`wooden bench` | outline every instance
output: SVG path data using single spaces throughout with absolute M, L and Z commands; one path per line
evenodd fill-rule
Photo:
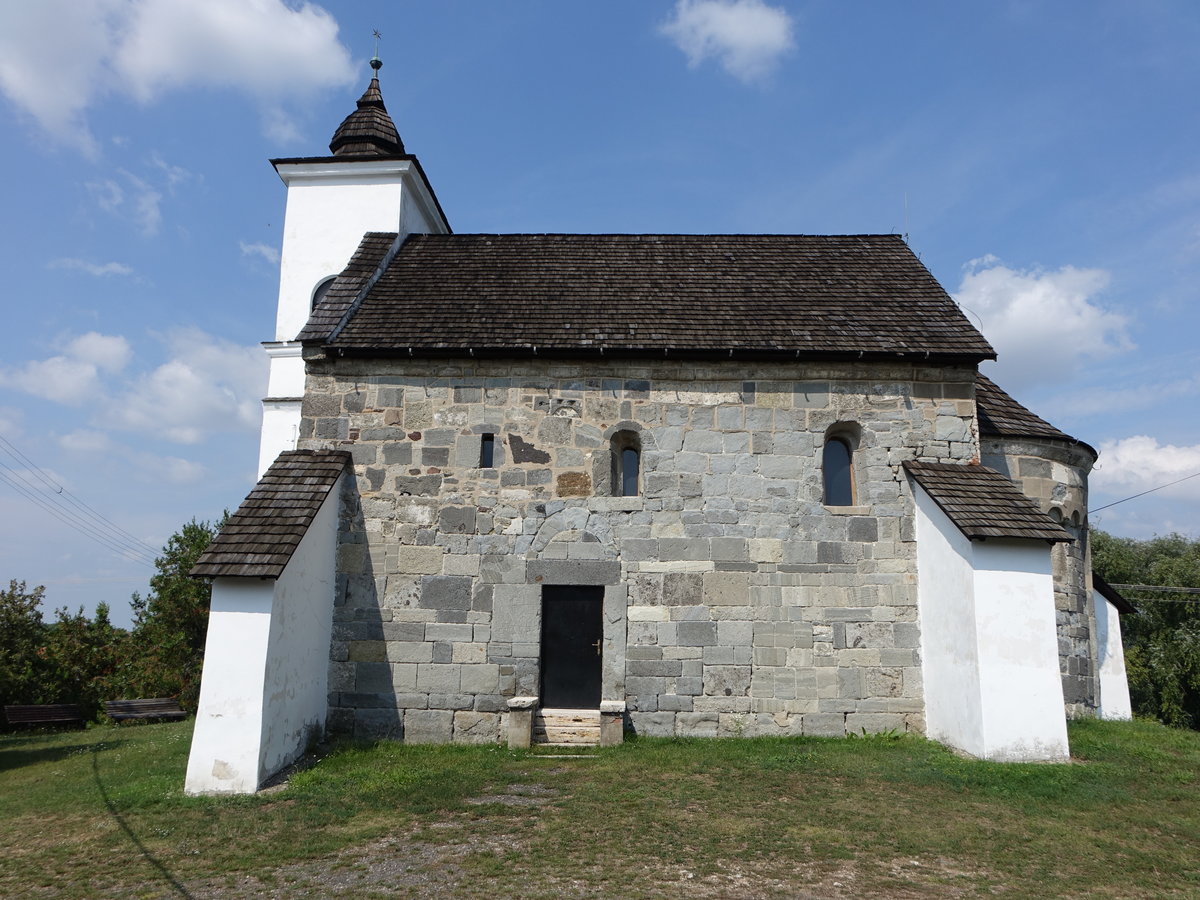
M 27 725 L 31 726 L 50 725 L 72 725 L 83 728 L 84 720 L 80 707 L 76 704 L 41 704 L 37 705 L 5 705 L 4 710 L 9 725 Z
M 149 699 L 118 700 L 105 701 L 105 711 L 108 717 L 117 722 L 148 719 L 183 719 L 188 715 L 174 698 L 153 698 Z

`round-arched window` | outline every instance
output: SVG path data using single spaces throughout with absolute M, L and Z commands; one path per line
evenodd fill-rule
M 316 308 L 336 279 L 336 276 L 330 276 L 318 283 L 313 292 L 310 306 L 310 310 Z
M 854 506 L 855 496 L 852 459 L 853 451 L 848 438 L 835 434 L 827 439 L 823 449 L 822 466 L 824 489 L 824 504 L 830 506 Z

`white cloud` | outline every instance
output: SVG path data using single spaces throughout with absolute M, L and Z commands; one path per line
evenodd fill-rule
M 81 271 L 94 276 L 101 277 L 116 275 L 126 276 L 132 275 L 134 270 L 129 266 L 118 262 L 94 263 L 79 258 L 60 258 L 49 263 L 50 268 Z
M 179 329 L 166 336 L 171 359 L 153 370 L 143 374 L 111 398 L 102 419 L 107 424 L 185 444 L 198 443 L 212 433 L 256 430 L 261 420 L 261 399 L 265 392 L 267 371 L 266 358 L 258 346 L 243 346 L 215 338 L 197 329 Z
M 278 249 L 272 246 L 260 242 L 250 243 L 243 241 L 239 241 L 239 246 L 243 255 L 248 256 L 259 256 L 268 263 L 273 264 L 278 264 L 280 260 L 280 253 Z
M 774 68 L 781 56 L 794 47 L 792 19 L 784 9 L 767 5 L 761 0 L 678 0 L 671 17 L 661 28 L 661 32 L 671 39 L 687 56 L 691 67 L 696 67 L 709 58 L 716 58 L 725 70 L 743 82 L 750 82 L 763 78 Z
M 23 430 L 24 411 L 14 407 L 0 407 L 0 435 L 11 439 L 20 435 Z
M 101 335 L 94 331 L 68 341 L 61 354 L 42 360 L 30 361 L 19 367 L 0 372 L 0 384 L 6 384 L 38 397 L 67 405 L 78 406 L 95 398 L 101 387 L 101 373 L 117 373 L 128 363 L 131 353 L 128 343 L 123 337 Z
M 1105 441 L 1099 446 L 1100 458 L 1090 477 L 1092 491 L 1110 494 L 1131 495 L 1159 487 L 1200 472 L 1200 445 L 1180 446 L 1159 443 L 1156 438 L 1145 435 L 1136 435 L 1122 439 Z M 1200 478 L 1193 478 L 1155 492 L 1155 496 L 1200 499 Z
M 1059 380 L 1074 373 L 1085 359 L 1102 357 L 1134 347 L 1127 333 L 1127 317 L 1099 306 L 1094 300 L 1110 283 L 1107 271 L 1066 266 L 1056 270 L 1014 270 L 990 256 L 971 261 L 956 294 L 957 302 L 980 319 L 983 332 L 998 353 L 998 362 L 989 367 L 989 373 L 1005 386 L 1014 388 Z
M 76 359 L 90 363 L 107 372 L 117 372 L 124 368 L 131 358 L 131 349 L 125 337 L 104 335 L 94 332 L 89 332 L 72 340 L 67 346 L 67 354 Z
M 67 341 L 58 355 L 0 371 L 0 383 L 70 407 L 89 404 L 95 411 L 91 428 L 105 431 L 116 428 L 186 444 L 198 443 L 210 434 L 257 430 L 261 417 L 261 401 L 267 386 L 267 360 L 260 347 L 235 345 L 193 328 L 175 330 L 162 337 L 169 360 L 149 371 L 123 374 L 133 355 L 126 338 L 90 332 Z M 77 434 L 67 439 L 77 442 L 83 439 Z
M 1174 402 L 1179 398 L 1192 399 L 1200 392 L 1200 375 L 1171 380 L 1149 381 L 1127 381 L 1125 387 L 1076 387 L 1055 395 L 1046 404 L 1058 410 L 1059 415 L 1077 417 L 1108 415 L 1133 411 L 1140 411 Z
M 39 0 L 27 3 L 0 3 L 0 91 L 54 136 L 94 156 L 100 147 L 85 122 L 87 108 L 106 95 L 124 95 L 148 104 L 169 91 L 197 87 L 227 88 L 247 95 L 261 105 L 265 128 L 277 132 L 286 116 L 279 105 L 302 101 L 318 90 L 350 83 L 356 77 L 347 49 L 337 40 L 338 26 L 332 15 L 310 2 L 288 3 L 283 0 Z
M 106 179 L 98 182 L 88 182 L 85 186 L 98 206 L 102 209 L 109 212 L 117 212 L 125 201 L 125 192 L 121 185 L 113 179 Z
M 146 482 L 164 480 L 173 484 L 190 484 L 197 483 L 208 474 L 208 469 L 202 464 L 175 456 L 155 456 L 148 454 L 138 455 L 139 468 Z
M 118 174 L 125 180 L 127 187 L 112 178 L 87 183 L 86 187 L 98 206 L 105 211 L 134 222 L 144 235 L 151 236 L 157 234 L 162 222 L 161 206 L 163 198 L 163 192 L 149 181 L 121 168 Z M 167 173 L 168 184 L 173 187 L 177 182 L 172 180 L 173 174 Z
M 79 429 L 58 437 L 58 444 L 69 452 L 82 453 L 92 453 L 108 451 L 112 446 L 112 441 L 106 433 L 88 429 Z

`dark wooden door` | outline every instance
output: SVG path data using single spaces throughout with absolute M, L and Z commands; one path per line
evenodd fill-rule
M 542 684 L 541 705 L 545 707 L 598 709 L 601 696 L 602 605 L 603 587 L 577 586 L 544 586 L 542 594 L 542 621 L 541 658 Z

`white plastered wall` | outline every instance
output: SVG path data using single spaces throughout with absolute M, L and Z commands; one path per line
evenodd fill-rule
M 1069 756 L 1064 700 L 1059 663 L 1050 545 L 1039 541 L 974 541 L 975 599 L 979 646 L 981 691 L 987 759 L 1016 761 L 1066 760 Z
M 1096 636 L 1099 655 L 1099 717 L 1105 719 L 1130 720 L 1132 713 L 1123 648 L 1120 619 L 1117 609 L 1099 592 L 1093 590 L 1093 600 L 1097 630 Z
M 960 532 L 918 483 L 913 485 L 917 511 L 918 600 L 921 628 L 927 735 L 972 755 L 993 760 L 1024 761 L 1065 759 L 1068 754 L 1063 696 L 1059 676 L 1050 553 L 1047 544 L 1027 541 L 971 542 Z
M 258 476 L 261 477 L 281 452 L 296 449 L 302 409 L 302 401 L 305 385 L 305 368 L 302 356 L 302 346 L 298 341 L 284 342 L 268 342 L 263 345 L 270 362 L 268 393 L 263 402 L 263 416 L 260 440 Z
M 367 231 L 398 232 L 401 239 L 411 233 L 446 233 L 449 229 L 413 160 L 345 161 L 335 160 L 278 164 L 277 171 L 287 187 L 275 340 L 264 345 L 270 360 L 268 395 L 264 398 L 258 474 L 262 475 L 280 452 L 296 448 L 305 374 L 301 344 L 294 340 L 307 322 L 316 286 L 344 269 Z
M 331 490 L 278 580 L 226 577 L 214 579 L 202 685 L 185 784 L 186 793 L 252 793 L 269 777 L 301 754 L 311 737 L 323 731 L 327 708 L 328 651 L 331 629 L 340 480 Z
M 449 231 L 413 160 L 352 161 L 331 160 L 318 162 L 280 163 L 276 169 L 288 188 L 285 214 L 277 320 L 275 341 L 293 341 L 308 319 L 313 293 L 319 283 L 343 270 L 366 232 L 435 233 Z
M 269 580 L 230 578 L 214 579 L 201 689 L 185 782 L 186 793 L 250 793 L 258 789 L 260 738 L 262 725 L 265 661 L 268 652 L 274 582 Z

